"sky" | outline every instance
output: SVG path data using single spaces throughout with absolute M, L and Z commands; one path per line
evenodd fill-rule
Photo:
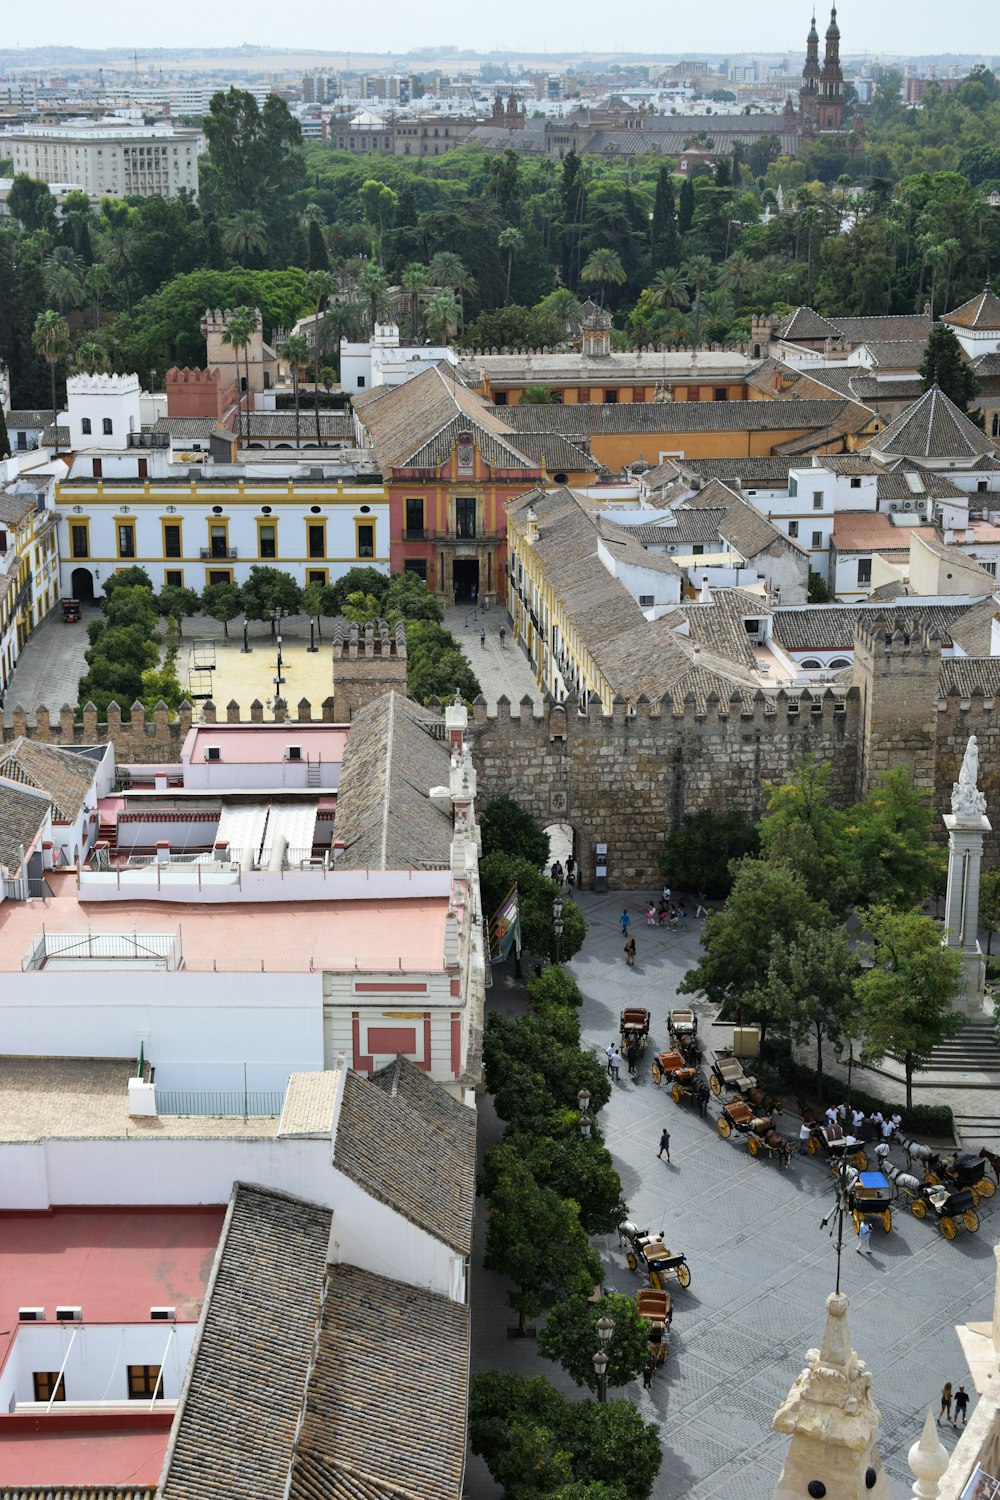
M 364 6 L 276 6 L 273 0 L 242 0 L 239 5 L 205 6 L 201 0 L 174 0 L 167 10 L 160 6 L 137 7 L 132 0 L 101 0 L 85 7 L 76 0 L 47 0 L 43 6 L 11 6 L 4 21 L 4 48 L 49 45 L 143 48 L 199 44 L 210 47 L 233 47 L 243 42 L 290 50 L 302 48 L 365 53 L 398 52 L 429 45 L 451 45 L 483 51 L 514 49 L 539 53 L 570 50 L 602 53 L 623 50 L 681 54 L 801 51 L 809 22 L 809 0 L 769 0 L 753 6 L 745 0 L 715 0 L 709 5 L 653 0 L 633 0 L 620 11 L 601 0 L 506 0 L 501 6 L 472 5 L 454 0 L 383 0 L 377 11 Z M 991 23 L 992 9 L 981 0 L 956 0 L 944 7 L 936 0 L 882 0 L 877 6 L 848 0 L 839 13 L 845 55 L 891 53 L 904 55 L 1000 52 L 1000 29 Z M 830 12 L 819 6 L 820 35 Z

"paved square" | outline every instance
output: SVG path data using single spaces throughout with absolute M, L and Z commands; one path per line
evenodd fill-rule
M 632 1081 L 625 1071 L 601 1120 L 634 1221 L 664 1232 L 668 1245 L 687 1254 L 693 1282 L 686 1291 L 670 1283 L 675 1311 L 667 1363 L 647 1392 L 639 1381 L 619 1392 L 663 1430 L 663 1466 L 653 1492 L 657 1500 L 770 1500 L 788 1440 L 770 1430 L 773 1413 L 822 1336 L 825 1296 L 835 1287 L 834 1243 L 819 1223 L 832 1202 L 832 1179 L 823 1161 L 795 1156 L 787 1172 L 770 1160 L 749 1158 L 743 1138 L 724 1141 L 716 1134 L 714 1100 L 706 1120 L 653 1085 L 647 1064 Z M 991 1318 L 999 1197 L 980 1206 L 982 1229 L 950 1243 L 904 1210 L 894 1214 L 891 1234 L 875 1229 L 871 1259 L 860 1258 L 848 1224 L 841 1283 L 850 1300 L 849 1322 L 853 1345 L 874 1373 L 874 1397 L 883 1414 L 880 1451 L 897 1495 L 908 1494 L 913 1481 L 905 1456 L 946 1379 L 971 1385 L 954 1327 Z M 570 966 L 585 995 L 581 1019 L 584 1043 L 600 1055 L 617 1033 L 619 1012 L 626 1003 L 650 1008 L 652 1049 L 662 1048 L 677 981 L 698 955 L 698 923 L 679 933 L 645 927 L 645 900 L 580 895 L 591 928 L 584 948 Z M 482 1212 L 473 1263 L 474 1368 L 502 1367 L 547 1374 L 567 1393 L 582 1394 L 532 1348 L 507 1341 L 503 1284 L 482 1270 Z M 599 1241 L 609 1286 L 632 1293 L 640 1286 L 612 1235 Z M 638 957 L 634 971 L 625 967 L 617 918 L 624 903 L 630 907 Z M 470 1493 L 481 1500 L 499 1493 L 480 1465 L 470 1465 Z M 523 1004 L 500 980 L 487 999 L 490 1006 L 517 1011 Z M 481 1149 L 487 1149 L 500 1132 L 487 1099 L 482 1114 Z M 671 1165 L 655 1157 L 663 1123 L 671 1129 Z M 798 1119 L 777 1121 L 787 1136 L 797 1136 Z M 952 1447 L 956 1434 L 942 1427 L 942 1441 Z

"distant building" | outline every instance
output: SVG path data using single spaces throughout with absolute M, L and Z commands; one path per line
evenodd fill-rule
M 110 118 L 99 121 L 72 120 L 60 125 L 28 125 L 11 127 L 2 138 L 3 151 L 13 158 L 15 174 L 24 173 L 48 183 L 78 183 L 91 197 L 150 196 L 176 197 L 184 189 L 197 198 L 200 133 L 163 124 L 148 125 Z

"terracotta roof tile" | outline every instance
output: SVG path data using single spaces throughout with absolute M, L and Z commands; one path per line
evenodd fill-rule
M 22 736 L 0 751 L 0 775 L 46 793 L 52 799 L 54 820 L 63 823 L 73 822 L 83 807 L 88 792 L 94 785 L 98 767 L 96 762 L 71 751 Z
M 971 420 L 963 414 L 938 386 L 934 385 L 918 400 L 866 444 L 865 452 L 912 457 L 918 459 L 966 459 L 995 454 L 995 446 Z
M 940 321 L 949 325 L 971 330 L 1000 330 L 1000 299 L 993 291 L 991 285 L 988 281 L 986 287 L 978 294 L 951 312 L 941 315 Z

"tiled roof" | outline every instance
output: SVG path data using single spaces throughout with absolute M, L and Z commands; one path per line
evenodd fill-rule
M 891 516 L 884 512 L 848 511 L 835 514 L 831 542 L 832 547 L 841 553 L 860 551 L 864 552 L 890 550 L 908 549 L 910 533 L 915 529 L 919 531 L 933 531 L 932 527 L 898 527 L 894 525 Z
M 544 432 L 540 433 L 519 433 L 516 440 L 518 450 L 534 465 L 551 474 L 561 471 L 572 472 L 584 471 L 594 473 L 603 472 L 603 468 L 581 445 L 572 443 L 559 433 Z
M 0 1488 L 0 1500 L 153 1500 L 156 1495 L 156 1486 L 131 1486 L 127 1485 L 116 1485 L 19 1486 Z
M 673 483 L 681 473 L 679 463 L 674 460 L 667 460 L 643 473 L 641 477 L 643 486 L 650 491 L 661 489 Z
M 286 1500 L 288 1475 L 314 1353 L 332 1219 L 331 1211 L 273 1191 L 239 1184 L 235 1188 L 219 1256 L 209 1287 L 201 1326 L 176 1415 L 161 1493 L 165 1500 Z
M 0 775 L 44 792 L 53 800 L 53 818 L 60 823 L 71 823 L 83 808 L 87 793 L 93 785 L 97 769 L 95 762 L 64 749 L 21 736 L 8 746 L 0 747 Z
M 684 510 L 724 510 L 725 514 L 718 524 L 718 534 L 748 561 L 778 541 L 784 549 L 792 545 L 786 533 L 780 531 L 753 505 L 718 479 L 714 478 L 674 509 L 678 516 Z
M 432 1084 L 435 1094 L 421 1093 L 409 1079 L 403 1087 L 392 1088 L 353 1072 L 347 1072 L 334 1145 L 334 1166 L 374 1197 L 461 1254 L 470 1253 L 475 1193 L 476 1114 Z M 416 1066 L 402 1057 L 388 1067 L 400 1075 Z M 451 1109 L 438 1096 L 448 1098 Z
M 855 345 L 872 341 L 893 342 L 904 340 L 917 340 L 926 341 L 933 327 L 933 320 L 929 314 L 908 314 L 902 315 L 847 316 L 835 318 L 837 329 L 847 342 Z
M 334 1069 L 290 1074 L 277 1131 L 278 1136 L 308 1136 L 331 1133 L 335 1112 L 339 1075 Z
M 153 434 L 184 438 L 199 438 L 208 437 L 220 427 L 219 421 L 211 417 L 168 417 L 160 417 L 152 428 Z M 227 432 L 227 436 L 232 437 L 232 433 Z
M 780 322 L 775 330 L 777 337 L 791 341 L 798 340 L 837 339 L 839 335 L 837 327 L 809 306 L 800 306 L 795 309 Z
M 1000 697 L 1000 657 L 947 657 L 941 659 L 939 682 L 942 696 L 955 689 L 963 697 L 971 697 L 975 692 L 991 698 Z
M 979 380 L 991 380 L 1000 377 L 1000 353 L 994 352 L 981 355 L 972 361 L 972 368 Z
M 867 341 L 866 347 L 878 368 L 882 370 L 918 370 L 923 358 L 926 346 L 926 338 L 885 341 L 874 339 Z M 885 393 L 890 395 L 891 387 L 885 387 Z
M 479 384 L 486 375 L 493 386 L 544 384 L 553 383 L 601 386 L 633 381 L 644 385 L 699 378 L 707 382 L 716 377 L 728 376 L 743 380 L 753 363 L 745 354 L 726 349 L 689 351 L 660 349 L 613 350 L 607 355 L 593 356 L 569 352 L 527 351 L 497 354 L 481 352 L 465 356 L 458 367 L 470 383 Z
M 994 453 L 994 445 L 972 421 L 962 413 L 937 385 L 933 385 L 925 394 L 866 444 L 864 451 L 928 459 L 967 459 Z
M 772 613 L 771 608 L 763 597 L 735 588 L 710 589 L 711 601 L 703 604 L 697 601 L 686 602 L 679 607 L 689 623 L 692 640 L 699 642 L 723 661 L 737 663 L 748 673 L 756 667 L 756 657 L 748 641 L 744 622 L 746 618 L 762 618 Z
M 12 877 L 20 871 L 23 849 L 28 849 L 44 823 L 51 806 L 50 800 L 0 782 L 0 866 L 5 866 Z M 0 769 L 0 775 L 7 774 Z
M 430 864 L 449 864 L 454 819 L 430 800 L 431 789 L 450 782 L 450 756 L 446 744 L 433 738 L 427 729 L 440 721 L 404 695 L 393 691 L 373 700 L 355 714 L 344 753 L 334 825 L 334 840 L 347 846 L 336 862 L 340 869 L 404 869 Z
M 56 428 L 50 423 L 44 430 L 40 442 L 41 446 L 54 446 L 56 438 Z M 59 446 L 63 449 L 69 448 L 70 430 L 68 426 L 58 425 L 58 438 Z
M 287 1500 L 460 1500 L 463 1486 L 469 1378 L 469 1307 L 432 1292 L 345 1265 L 330 1267 L 315 1364 L 310 1376 L 306 1411 L 291 1470 Z
M 694 543 L 719 542 L 719 524 L 726 515 L 726 509 L 689 509 L 677 506 L 671 513 L 675 518 L 676 524 L 651 524 L 629 525 L 627 531 L 646 547 L 653 545 L 674 545 L 681 551 Z
M 696 475 L 705 481 L 716 478 L 726 483 L 737 483 L 742 490 L 761 488 L 787 488 L 789 469 L 797 466 L 794 459 L 781 455 L 773 455 L 743 458 L 722 458 L 683 460 L 677 461 L 683 473 Z
M 249 417 L 249 437 L 266 439 L 285 438 L 295 439 L 295 412 L 250 412 Z M 354 435 L 353 419 L 349 413 L 320 411 L 320 433 L 322 438 L 351 440 Z M 311 407 L 303 403 L 300 411 L 299 422 L 300 439 L 315 438 L 316 428 L 315 414 Z M 245 414 L 240 423 L 241 431 L 245 429 L 247 421 Z
M 485 461 L 495 468 L 532 469 L 531 463 L 514 446 L 504 414 L 517 408 L 494 409 L 465 385 L 450 366 L 444 369 L 439 363 L 399 386 L 388 388 L 378 398 L 354 402 L 356 414 L 368 432 L 382 468 L 436 467 L 449 457 L 457 432 L 473 430 Z M 556 427 L 537 426 L 535 431 L 562 430 Z
M 631 156 L 658 152 L 677 158 L 681 157 L 693 133 L 690 128 L 678 130 L 672 120 L 661 129 L 651 128 L 652 122 L 644 130 L 612 129 L 597 132 L 589 141 L 581 144 L 580 151 L 592 154 Z M 781 154 L 794 155 L 799 145 L 799 132 L 783 130 L 781 115 L 745 116 L 712 116 L 704 121 L 715 142 L 715 155 L 729 155 L 734 141 L 754 141 L 767 134 L 779 137 Z M 692 143 L 692 149 L 697 150 L 697 143 Z
M 879 501 L 915 501 L 921 498 L 968 500 L 968 494 L 943 475 L 913 465 L 879 472 L 877 478 L 877 494 Z M 912 476 L 913 484 L 908 481 Z
M 436 468 L 448 462 L 461 434 L 474 429 L 481 457 L 492 468 L 532 471 L 536 466 L 526 456 L 495 432 L 488 431 L 481 423 L 471 420 L 467 413 L 460 412 L 424 444 L 409 455 L 398 467 Z
M 489 410 L 502 414 L 516 432 L 553 431 L 573 435 L 739 431 L 806 431 L 834 426 L 850 432 L 867 425 L 874 415 L 851 401 L 835 399 L 823 401 L 743 401 L 648 403 L 583 403 L 559 405 L 531 405 L 523 403 Z
M 35 430 L 42 431 L 51 423 L 52 413 L 51 408 L 47 410 L 10 410 L 6 416 L 6 424 L 9 430 Z
M 1000 301 L 988 281 L 984 290 L 951 312 L 941 315 L 940 322 L 969 330 L 1000 331 Z
M 19 524 L 36 509 L 35 499 L 8 491 L 0 495 L 0 520 L 9 525 L 15 526 Z
M 775 641 L 788 650 L 852 650 L 856 626 L 863 620 L 885 619 L 913 623 L 927 619 L 949 638 L 953 628 L 960 629 L 960 622 L 970 609 L 970 601 L 966 598 L 941 602 L 918 597 L 908 597 L 894 601 L 875 601 L 858 604 L 811 605 L 776 608 L 772 615 L 772 634 Z
M 623 527 L 603 517 L 598 517 L 595 523 L 597 531 L 610 556 L 620 561 L 678 577 L 683 577 L 682 571 L 666 555 L 647 552 L 636 535 L 634 527 Z

